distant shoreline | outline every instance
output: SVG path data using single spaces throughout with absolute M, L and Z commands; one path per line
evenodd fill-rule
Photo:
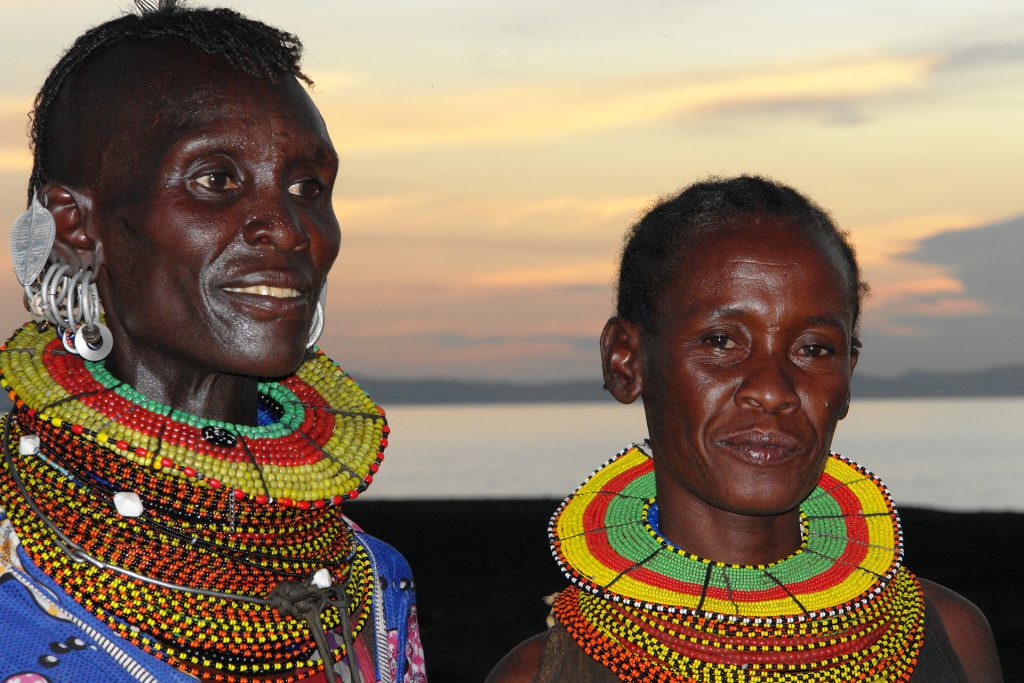
M 556 402 L 599 402 L 612 400 L 602 388 L 598 379 L 529 384 L 512 382 L 444 379 L 388 379 L 357 376 L 360 383 L 382 405 L 417 404 L 551 403 Z M 1024 365 L 1012 365 L 962 373 L 911 371 L 896 377 L 854 376 L 853 395 L 859 399 L 900 398 L 968 398 L 1024 396 Z

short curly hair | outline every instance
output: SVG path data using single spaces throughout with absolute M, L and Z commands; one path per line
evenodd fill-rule
M 40 186 L 51 180 L 50 157 L 51 123 L 62 92 L 88 62 L 109 49 L 119 45 L 174 41 L 189 44 L 209 54 L 222 57 L 236 68 L 254 76 L 275 81 L 283 76 L 290 75 L 308 84 L 313 83 L 300 69 L 302 43 L 296 36 L 247 17 L 229 9 L 185 8 L 176 0 L 134 0 L 139 12 L 127 14 L 94 27 L 79 36 L 51 70 L 35 99 L 31 120 L 31 145 L 33 152 L 33 167 L 28 186 L 28 202 Z
M 621 258 L 617 292 L 617 315 L 637 324 L 644 333 L 657 329 L 657 304 L 663 292 L 675 278 L 688 250 L 700 240 L 720 228 L 751 217 L 790 221 L 815 233 L 839 256 L 847 271 L 853 309 L 854 331 L 858 327 L 863 300 L 868 291 L 847 233 L 838 228 L 828 213 L 793 188 L 764 177 L 747 175 L 730 178 L 712 177 L 692 185 L 675 195 L 661 200 L 628 230 Z

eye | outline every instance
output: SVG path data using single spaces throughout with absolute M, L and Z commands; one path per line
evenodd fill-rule
M 704 337 L 701 342 L 717 349 L 726 350 L 736 348 L 738 345 L 732 338 L 725 334 L 713 334 Z
M 308 200 L 312 200 L 320 197 L 323 192 L 324 186 L 320 181 L 313 179 L 304 179 L 293 183 L 288 188 L 288 192 L 294 196 Z
M 206 190 L 213 192 L 223 192 L 233 190 L 238 188 L 239 184 L 231 174 L 226 172 L 209 172 L 194 177 L 192 181 Z
M 801 355 L 813 358 L 835 355 L 835 350 L 831 346 L 824 344 L 808 344 L 801 347 L 800 351 Z

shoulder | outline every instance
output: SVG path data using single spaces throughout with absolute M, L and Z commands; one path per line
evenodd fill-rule
M 926 579 L 919 579 L 925 595 L 937 610 L 954 649 L 961 661 L 970 681 L 981 683 L 1002 681 L 999 659 L 991 629 L 983 613 L 971 602 L 957 593 L 941 585 Z
M 485 683 L 531 683 L 535 675 L 539 670 L 545 644 L 546 632 L 542 632 L 525 640 L 505 655 L 485 679 Z

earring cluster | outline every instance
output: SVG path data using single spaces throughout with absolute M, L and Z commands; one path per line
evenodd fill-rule
M 54 217 L 39 201 L 38 197 L 33 197 L 31 206 L 14 221 L 11 234 L 11 254 L 15 272 L 24 289 L 26 307 L 37 321 L 53 323 L 66 350 L 91 361 L 101 360 L 109 354 L 113 344 L 111 332 L 101 321 L 102 307 L 92 271 L 88 268 L 75 269 L 57 259 L 52 252 L 56 229 Z

